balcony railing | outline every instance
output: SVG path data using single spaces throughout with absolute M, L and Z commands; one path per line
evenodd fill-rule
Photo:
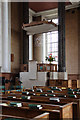
M 57 64 L 37 64 L 37 71 L 40 72 L 57 72 Z
M 57 64 L 46 64 L 42 63 L 44 64 L 38 63 L 37 66 L 37 72 L 57 72 Z M 27 64 L 22 64 L 20 67 L 20 71 L 23 72 L 28 72 L 29 65 Z

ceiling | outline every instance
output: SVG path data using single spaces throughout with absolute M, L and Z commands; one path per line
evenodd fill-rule
M 58 2 L 29 2 L 29 8 L 36 12 L 41 12 L 42 11 L 54 9 L 58 7 Z M 69 2 L 64 3 L 67 5 L 68 5 L 72 4 Z

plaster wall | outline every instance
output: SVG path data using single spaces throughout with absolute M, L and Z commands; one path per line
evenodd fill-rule
M 17 2 L 19 3 L 15 2 L 17 3 L 12 2 L 11 5 L 11 53 L 13 54 L 14 58 L 13 62 L 11 62 L 11 71 L 14 72 L 18 72 L 20 67 L 21 53 L 21 30 L 22 28 L 21 27 L 22 23 L 21 18 L 22 20 L 21 16 L 21 12 L 22 8 L 21 7 L 21 3 Z
M 46 82 L 46 77 L 47 73 L 43 72 L 37 72 L 37 77 L 36 75 L 37 79 L 29 79 L 30 77 L 30 73 L 28 72 L 20 72 L 20 79 L 22 82 L 22 86 L 23 84 L 24 88 L 32 88 L 32 86 L 39 86 L 39 85 L 41 86 L 45 86 Z
M 78 10 L 78 72 L 80 76 L 80 7 Z M 79 79 L 80 79 L 80 78 L 79 77 Z
M 79 41 L 78 36 L 78 10 L 76 9 L 72 9 L 74 10 L 70 10 L 66 11 L 65 24 L 65 32 L 66 46 L 66 69 L 68 74 L 78 74 L 78 63 L 79 65 L 78 60 L 78 51 L 79 53 L 78 49 L 79 51 L 78 43 L 78 39 Z
M 2 14 L 2 8 L 1 10 L 2 5 L 0 1 L 0 68 L 2 66 L 2 16 L 1 18 Z M 0 69 L 0 70 L 1 70 L 2 69 Z

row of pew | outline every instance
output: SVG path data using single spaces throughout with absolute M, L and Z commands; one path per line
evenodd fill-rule
M 7 91 L 14 91 L 12 90 L 21 91 L 23 90 L 23 86 L 18 85 L 16 86 L 11 86 L 9 90 L 7 90 L 5 86 L 4 85 L 0 85 L 0 94 L 3 93 L 4 95 Z
M 80 119 L 80 93 L 80 89 L 62 88 L 54 87 L 38 86 L 34 86 L 33 89 L 26 89 L 23 91 L 15 91 L 17 90 L 10 91 L 5 94 L 0 94 L 0 105 L 2 108 L 2 113 L 3 117 L 11 116 L 16 117 L 14 116 L 18 117 L 14 119 L 26 120 L 29 119 L 31 120 L 32 118 L 33 120 L 37 118 L 37 119 L 41 119 L 46 118 L 47 120 L 51 120 L 68 119 L 76 120 Z M 2 120 L 8 120 L 6 119 L 8 118 L 4 119 Z M 70 95 L 72 96 L 69 96 Z M 75 96 L 77 97 L 74 97 Z M 21 118 L 18 118 L 19 117 Z

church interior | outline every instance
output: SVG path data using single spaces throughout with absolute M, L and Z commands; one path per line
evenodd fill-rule
M 73 1 L 75 0 L 70 0 L 58 2 L 46 1 L 45 3 L 44 1 L 35 2 L 35 0 L 32 2 L 29 0 L 29 2 L 0 2 L 0 120 L 80 120 L 80 62 L 79 64 L 80 58 L 80 18 L 80 0 Z

